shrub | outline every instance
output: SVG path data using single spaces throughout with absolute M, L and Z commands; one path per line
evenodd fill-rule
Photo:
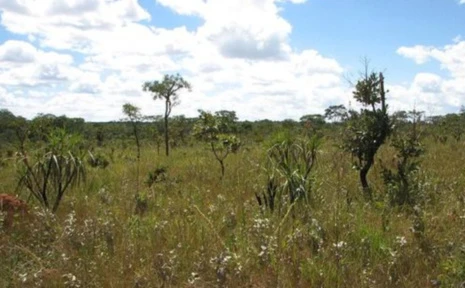
M 160 166 L 153 170 L 148 172 L 147 177 L 145 182 L 148 186 L 149 188 L 152 187 L 153 184 L 161 182 L 167 179 L 167 168 L 162 166 Z
M 78 184 L 85 180 L 85 170 L 79 150 L 77 149 L 80 139 L 77 135 L 72 135 L 68 134 L 62 129 L 57 129 L 48 134 L 47 138 L 47 142 L 44 148 L 37 151 L 35 159 L 31 159 L 29 155 L 23 155 L 21 163 L 23 168 L 18 171 L 19 176 L 18 186 L 26 188 L 34 198 L 38 200 L 41 205 L 47 209 L 52 209 L 53 214 L 56 212 L 65 193 L 73 185 Z
M 96 168 L 100 168 L 104 169 L 109 165 L 109 161 L 101 154 L 98 154 L 94 155 L 89 151 L 88 150 L 89 157 L 87 161 L 87 162 L 91 167 Z
M 312 203 L 313 201 L 311 192 L 313 180 L 312 173 L 317 157 L 317 150 L 321 144 L 321 138 L 316 135 L 309 138 L 293 138 L 289 135 L 281 134 L 276 137 L 277 142 L 270 147 L 267 152 L 267 167 L 266 171 L 268 175 L 266 190 L 260 195 L 256 193 L 256 198 L 260 206 L 263 205 L 273 211 L 275 207 L 288 199 L 289 203 L 291 204 L 298 200 L 302 200 L 306 203 Z
M 382 164 L 382 174 L 386 188 L 388 198 L 391 206 L 400 206 L 407 205 L 413 208 L 419 202 L 420 192 L 418 177 L 418 173 L 420 160 L 419 157 L 425 152 L 419 140 L 419 134 L 417 131 L 417 119 L 415 118 L 412 126 L 412 130 L 406 133 L 398 131 L 394 136 L 390 145 L 395 149 L 396 153 L 393 159 L 394 169 L 391 169 Z

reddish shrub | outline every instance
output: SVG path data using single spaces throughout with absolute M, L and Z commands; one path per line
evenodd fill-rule
M 0 210 L 5 215 L 3 224 L 4 228 L 8 228 L 12 227 L 16 217 L 20 216 L 22 218 L 29 215 L 28 210 L 28 205 L 23 201 L 12 195 L 6 194 L 0 194 Z

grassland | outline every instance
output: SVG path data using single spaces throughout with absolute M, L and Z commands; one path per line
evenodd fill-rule
M 231 154 L 226 160 L 226 176 L 220 181 L 220 169 L 211 152 L 200 144 L 174 149 L 169 158 L 156 153 L 156 148 L 143 146 L 139 182 L 136 174 L 135 148 L 98 148 L 111 162 L 106 169 L 87 167 L 87 182 L 68 191 L 56 215 L 44 211 L 31 201 L 36 220 L 27 225 L 0 232 L 0 287 L 453 287 L 465 280 L 465 143 L 453 141 L 443 144 L 428 139 L 424 141 L 426 150 L 417 179 L 421 186 L 421 204 L 413 211 L 387 205 L 379 161 L 392 162 L 393 152 L 385 145 L 377 156 L 377 161 L 369 176 L 375 198 L 371 203 L 362 198 L 357 172 L 353 170 L 350 156 L 340 151 L 328 138 L 319 149 L 310 205 L 298 202 L 273 213 L 256 204 L 255 193 L 261 193 L 266 187 L 264 168 L 266 148 L 259 144 L 244 145 L 237 154 Z M 4 155 L 0 176 L 0 193 L 15 194 L 17 181 L 15 160 Z M 143 183 L 147 174 L 158 167 L 167 167 L 166 177 L 150 187 Z M 18 191 L 22 199 L 28 199 L 26 191 Z M 138 186 L 141 193 L 138 201 L 135 197 Z

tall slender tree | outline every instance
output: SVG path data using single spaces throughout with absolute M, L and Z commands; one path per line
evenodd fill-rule
M 160 99 L 165 101 L 164 127 L 166 155 L 169 156 L 169 139 L 168 120 L 171 113 L 173 107 L 179 104 L 178 92 L 183 89 L 191 90 L 191 85 L 178 74 L 174 75 L 165 75 L 162 81 L 145 82 L 143 85 L 143 90 L 152 94 L 154 100 Z
M 138 162 L 140 159 L 140 144 L 139 133 L 139 129 L 138 125 L 142 118 L 141 114 L 140 113 L 140 108 L 133 105 L 129 103 L 127 103 L 123 105 L 123 112 L 127 117 L 127 119 L 124 119 L 125 121 L 129 120 L 133 129 L 133 131 L 135 138 L 137 149 L 137 156 Z
M 123 105 L 123 112 L 127 117 L 128 118 L 123 120 L 129 120 L 133 129 L 133 131 L 135 138 L 137 149 L 137 171 L 136 169 L 137 175 L 136 174 L 137 179 L 136 184 L 137 188 L 137 192 L 139 192 L 139 181 L 140 167 L 141 149 L 139 133 L 139 123 L 143 117 L 142 116 L 140 112 L 140 108 L 133 105 L 129 103 L 127 103 Z

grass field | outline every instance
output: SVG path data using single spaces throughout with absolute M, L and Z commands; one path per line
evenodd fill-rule
M 357 171 L 353 170 L 350 155 L 339 150 L 329 139 L 323 142 L 313 174 L 314 180 L 310 204 L 298 201 L 291 205 L 284 205 L 273 213 L 259 206 L 255 196 L 266 188 L 265 162 L 267 150 L 260 144 L 244 145 L 237 154 L 231 154 L 226 160 L 225 178 L 220 181 L 220 168 L 208 147 L 200 145 L 174 149 L 169 157 L 157 154 L 155 148 L 143 147 L 138 182 L 134 148 L 116 149 L 112 154 L 107 147 L 99 151 L 111 161 L 106 169 L 87 167 L 87 182 L 68 191 L 56 215 L 45 212 L 33 201 L 28 202 L 33 208 L 35 221 L 0 232 L 0 287 L 454 287 L 465 280 L 465 146 L 463 142 L 438 143 L 427 139 L 417 180 L 421 188 L 421 201 L 414 211 L 387 205 L 379 162 L 388 163 L 392 160 L 392 151 L 385 145 L 377 156 L 377 162 L 369 175 L 375 199 L 370 202 L 364 199 L 360 190 Z M 17 182 L 15 160 L 5 158 L 0 173 L 0 193 L 15 194 Z M 147 174 L 158 167 L 166 167 L 166 176 L 149 188 L 145 183 Z M 22 199 L 28 199 L 26 191 L 19 191 Z

